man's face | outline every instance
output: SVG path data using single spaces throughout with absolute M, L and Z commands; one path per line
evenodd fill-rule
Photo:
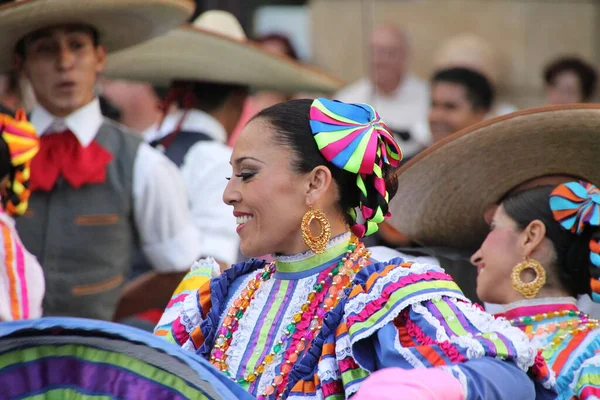
M 453 133 L 483 120 L 485 116 L 485 111 L 473 109 L 472 105 L 469 101 L 465 87 L 457 83 L 445 82 L 437 82 L 432 85 L 431 100 L 431 109 L 428 116 L 430 128 L 434 143 Z
M 371 37 L 371 67 L 372 81 L 380 91 L 387 94 L 392 92 L 397 88 L 406 72 L 407 68 L 407 44 L 401 33 L 390 27 L 383 27 L 374 31 Z
M 104 67 L 106 55 L 105 47 L 95 45 L 93 33 L 90 28 L 76 25 L 65 25 L 39 30 L 23 38 L 24 52 L 15 56 L 15 64 L 17 69 L 24 72 L 31 84 L 38 102 L 52 114 L 58 116 L 66 116 L 92 101 L 94 97 L 94 90 L 97 77 Z

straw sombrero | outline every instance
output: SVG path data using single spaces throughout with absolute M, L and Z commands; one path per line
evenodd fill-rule
M 597 185 L 600 181 L 600 105 L 571 105 L 545 107 L 525 110 L 486 121 L 463 130 L 432 146 L 412 159 L 398 171 L 399 191 L 390 204 L 392 215 L 390 222 L 394 227 L 421 245 L 474 249 L 480 245 L 488 231 L 483 215 L 487 207 L 497 202 L 512 189 L 530 180 L 549 175 L 565 175 L 586 180 Z
M 38 398 L 43 399 L 107 398 L 145 400 L 166 400 L 187 399 L 210 400 L 249 400 L 253 397 L 212 366 L 209 362 L 163 339 L 141 330 L 109 322 L 75 318 L 42 318 L 42 319 L 0 323 L 0 399 Z
M 271 89 L 290 92 L 307 91 L 334 92 L 343 86 L 343 81 L 324 73 L 304 66 L 288 57 L 267 52 L 258 45 L 248 41 L 237 19 L 232 15 L 224 11 L 206 11 L 195 21 L 194 25 L 186 25 L 174 30 L 163 36 L 108 57 L 105 73 L 108 77 L 149 82 L 157 86 L 166 87 L 174 79 L 246 85 L 262 89 Z
M 116 51 L 137 44 L 164 33 L 186 20 L 194 12 L 194 3 L 190 0 L 24 0 L 12 2 L 0 7 L 0 67 L 0 74 L 11 70 L 13 53 L 17 42 L 28 34 L 47 27 L 70 23 L 91 25 L 98 31 L 101 43 L 105 45 L 109 51 Z

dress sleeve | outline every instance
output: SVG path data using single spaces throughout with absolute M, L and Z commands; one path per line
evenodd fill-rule
M 391 367 L 399 367 L 404 369 L 441 367 L 448 370 L 461 382 L 467 399 L 536 399 L 536 383 L 527 375 L 536 360 L 537 353 L 522 332 L 504 320 L 496 319 L 468 301 L 454 282 L 440 267 L 421 264 L 404 263 L 394 264 L 394 260 L 389 264 L 372 265 L 362 271 L 364 278 L 361 284 L 355 286 L 346 303 L 344 311 L 353 356 L 359 366 L 370 372 Z M 545 388 L 540 390 L 539 399 L 555 395 L 552 382 L 548 377 Z
M 189 351 L 207 357 L 209 354 L 217 335 L 219 319 L 225 310 L 228 299 L 249 273 L 265 266 L 265 260 L 254 260 L 234 265 L 218 276 L 210 278 L 215 272 L 216 261 L 212 259 L 198 261 L 179 285 L 155 329 L 155 335 L 161 336 Z

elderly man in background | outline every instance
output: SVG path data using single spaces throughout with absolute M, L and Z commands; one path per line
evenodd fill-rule
M 419 135 L 414 129 L 415 124 L 425 119 L 428 111 L 429 95 L 428 84 L 409 72 L 410 48 L 406 32 L 391 24 L 384 24 L 373 30 L 370 40 L 370 77 L 363 78 L 337 93 L 336 99 L 347 102 L 367 103 L 373 106 L 380 114 L 382 118 L 393 131 L 403 151 L 405 160 L 413 156 L 428 145 L 428 137 Z

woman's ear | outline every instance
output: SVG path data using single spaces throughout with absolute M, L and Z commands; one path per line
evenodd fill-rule
M 307 206 L 318 204 L 325 196 L 332 184 L 333 176 L 332 178 L 331 171 L 325 166 L 319 165 L 312 170 L 307 176 L 306 195 L 306 202 Z
M 540 220 L 534 220 L 522 231 L 519 239 L 519 243 L 521 250 L 522 255 L 526 258 L 535 252 L 542 244 L 546 236 L 546 227 L 544 223 Z

